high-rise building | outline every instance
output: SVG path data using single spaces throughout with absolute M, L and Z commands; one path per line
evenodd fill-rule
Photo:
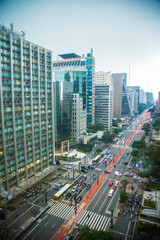
M 98 124 L 102 124 L 106 130 L 111 130 L 112 125 L 113 113 L 113 87 L 110 85 L 96 85 L 95 88 L 95 123 Z
M 128 99 L 127 90 L 127 74 L 125 73 L 114 73 L 116 74 L 112 74 L 113 93 L 113 117 L 116 118 L 128 115 L 130 115 L 130 104 Z
M 87 126 L 86 127 L 87 119 L 86 109 L 87 108 L 83 109 L 83 99 L 79 97 L 79 94 L 73 94 L 72 103 L 72 111 L 71 128 L 71 133 L 72 139 L 75 139 L 78 143 L 81 136 L 81 134 L 86 132 Z
M 135 115 L 138 111 L 138 93 L 136 91 L 129 88 L 128 89 L 127 93 L 130 105 L 131 112 L 131 116 L 135 116 Z
M 143 103 L 146 104 L 146 94 L 143 89 L 140 89 L 140 92 L 139 103 Z
M 129 86 L 128 88 L 132 90 L 132 91 L 136 91 L 138 95 L 138 110 L 139 110 L 140 96 L 140 86 Z
M 52 52 L 25 39 L 24 34 L 20 34 L 10 29 L 0 26 L 0 108 L 0 177 L 4 186 L 7 190 L 14 185 L 18 185 L 22 180 L 27 179 L 51 165 L 55 162 L 54 157 L 54 119 L 53 108 L 54 110 L 53 99 L 52 70 Z
M 72 83 L 74 87 L 70 88 L 72 95 L 72 99 L 75 94 L 79 94 L 79 99 L 83 99 L 83 111 L 81 111 L 80 115 L 84 113 L 86 110 L 87 118 L 87 124 L 94 123 L 95 119 L 95 105 L 94 101 L 95 97 L 95 85 L 94 81 L 95 75 L 95 61 L 93 55 L 92 50 L 90 54 L 89 52 L 86 57 L 81 57 L 73 53 L 59 55 L 60 59 L 53 62 L 54 78 L 57 87 L 61 82 L 68 83 Z M 68 109 L 70 109 L 67 114 L 68 118 L 68 124 L 70 124 L 66 127 L 71 129 L 69 130 L 68 128 L 68 132 L 65 137 L 62 131 L 59 130 L 63 127 L 60 127 L 61 121 L 59 121 L 59 115 L 61 111 L 61 117 L 65 110 L 64 106 L 66 102 L 64 104 L 64 97 L 65 91 L 60 91 L 56 90 L 56 107 L 57 105 L 57 100 L 60 99 L 60 103 L 59 108 L 57 106 L 56 109 L 57 109 L 55 115 L 57 125 L 56 126 L 56 152 L 62 153 L 65 151 L 69 151 L 69 141 L 74 135 L 73 130 L 75 134 L 75 126 L 72 122 L 72 110 L 76 110 L 72 107 L 73 101 L 68 101 Z M 74 122 L 77 121 L 77 119 L 74 119 Z M 75 115 L 77 118 L 79 115 Z M 80 123 L 79 127 L 82 124 Z
M 160 92 L 158 92 L 158 96 L 157 107 L 157 112 L 160 112 Z
M 154 104 L 154 100 L 153 93 L 151 92 L 146 92 L 146 102 L 148 106 L 152 106 Z
M 111 85 L 111 72 L 107 72 L 99 71 L 100 72 L 95 72 L 95 85 Z

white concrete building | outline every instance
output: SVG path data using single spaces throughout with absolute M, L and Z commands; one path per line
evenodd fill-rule
M 107 72 L 99 71 L 100 72 L 95 72 L 95 85 L 111 85 L 111 72 Z

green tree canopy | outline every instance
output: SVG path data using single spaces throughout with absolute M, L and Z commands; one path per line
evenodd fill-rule
M 118 238 L 113 237 L 113 233 L 104 231 L 99 231 L 92 229 L 91 229 L 87 226 L 85 226 L 80 229 L 80 233 L 78 239 L 79 240 L 115 240 Z
M 115 128 L 113 131 L 113 133 L 117 134 L 123 130 L 119 128 Z
M 145 154 L 146 158 L 144 159 L 144 163 L 148 169 L 148 173 L 149 175 L 160 179 L 160 141 L 154 141 L 156 142 L 152 142 L 145 150 Z
M 132 149 L 133 148 L 140 150 L 145 148 L 146 144 L 144 138 L 142 138 L 142 139 L 138 141 L 134 141 L 132 145 Z
M 149 123 L 145 123 L 142 127 L 142 130 L 144 130 L 146 135 L 148 135 L 151 130 L 151 127 Z
M 114 136 L 110 134 L 107 133 L 103 135 L 101 141 L 105 143 L 112 143 L 113 141 Z
M 104 131 L 104 126 L 101 124 L 94 124 L 96 125 L 91 124 L 89 126 L 88 124 L 87 131 L 88 132 L 93 132 L 94 133 L 98 131 Z

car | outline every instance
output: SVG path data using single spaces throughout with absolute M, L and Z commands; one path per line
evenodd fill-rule
M 108 194 L 109 197 L 112 197 L 114 193 L 114 191 L 115 190 L 111 189 Z
M 77 190 L 77 186 L 75 186 L 72 188 L 72 192 L 75 192 Z
M 87 173 L 87 170 L 85 169 L 81 169 L 81 172 L 86 173 Z
M 126 172 L 122 175 L 127 176 L 132 176 L 133 174 L 129 172 Z
M 117 171 L 115 171 L 115 175 L 117 176 L 121 176 L 122 174 Z
M 65 197 L 66 200 L 70 198 L 72 194 L 69 192 L 68 192 Z
M 77 195 L 78 194 L 73 194 L 75 195 L 72 195 L 70 199 L 71 201 L 75 200 L 75 199 Z
M 76 181 L 78 180 L 74 181 L 73 185 L 77 185 L 78 181 Z
M 95 171 L 100 172 L 102 170 L 99 168 L 95 168 Z
M 81 191 L 81 189 L 77 189 L 76 192 L 77 196 Z
M 86 183 L 82 183 L 81 188 L 85 188 L 86 187 Z
M 115 186 L 114 184 L 112 187 L 112 191 L 113 189 L 115 191 L 117 188 L 116 184 Z
M 78 196 L 76 199 L 76 203 L 78 203 L 82 200 L 82 196 Z
M 112 161 L 111 157 L 108 161 L 110 164 Z
M 127 155 L 129 155 L 129 152 L 127 152 Z
M 91 165 L 91 169 L 95 169 L 96 167 L 96 165 Z
M 82 184 L 81 180 L 79 183 L 78 181 L 77 187 L 80 187 Z
M 84 182 L 87 178 L 84 176 L 82 176 L 81 181 Z
M 109 186 L 112 186 L 113 185 L 113 181 L 110 181 L 109 184 Z
M 104 173 L 110 173 L 112 172 L 108 170 L 104 170 Z
M 106 164 L 107 160 L 103 160 L 103 162 L 101 163 Z
M 96 180 L 97 179 L 96 175 L 94 175 L 92 176 L 93 180 Z
M 91 184 L 88 184 L 86 188 L 86 190 L 89 190 L 91 188 Z
M 114 185 L 117 187 L 118 187 L 119 183 L 119 181 L 116 181 Z
M 133 176 L 134 179 L 139 180 L 141 178 L 138 176 Z
M 125 162 L 122 164 L 127 165 L 128 165 L 128 162 Z
M 74 238 L 75 237 L 71 234 L 67 234 L 64 239 L 65 240 L 73 240 Z

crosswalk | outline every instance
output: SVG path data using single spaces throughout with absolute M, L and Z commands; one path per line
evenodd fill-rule
M 63 219 L 67 219 L 69 215 L 70 215 L 74 208 L 74 206 L 70 206 L 66 204 L 59 202 L 61 203 L 53 203 L 52 207 L 46 212 L 47 214 L 59 217 Z
M 88 226 L 92 229 L 105 231 L 107 228 L 110 218 L 106 216 L 102 215 L 86 210 L 85 211 L 77 223 L 78 224 L 82 226 L 86 225 Z

